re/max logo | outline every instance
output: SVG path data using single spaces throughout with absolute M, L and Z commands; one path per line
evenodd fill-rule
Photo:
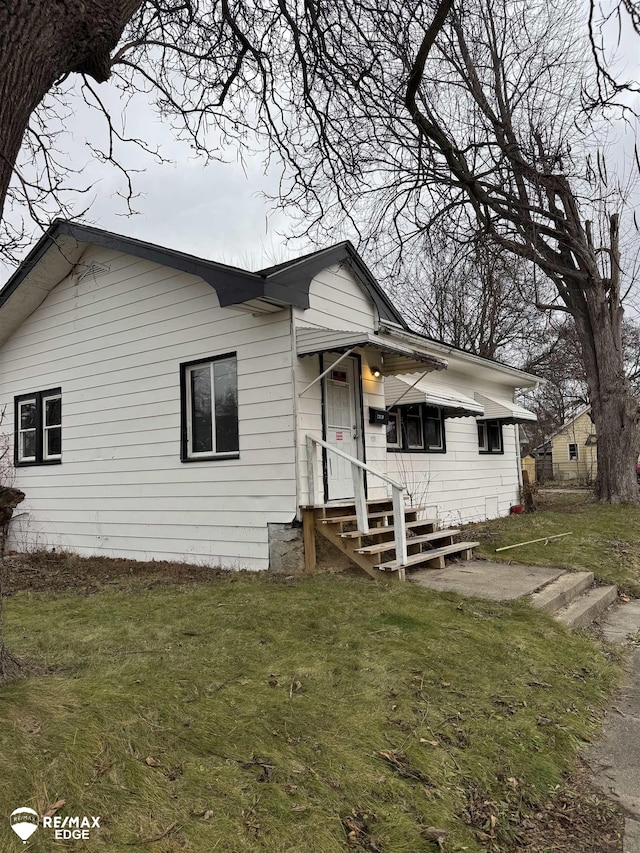
M 42 828 L 67 829 L 71 829 L 75 828 L 86 829 L 100 828 L 100 817 L 89 817 L 85 816 L 81 818 L 77 816 L 66 816 L 62 817 L 58 816 L 50 817 L 46 816 L 42 818 Z

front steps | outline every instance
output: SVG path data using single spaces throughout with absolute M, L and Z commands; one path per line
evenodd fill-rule
M 598 618 L 617 598 L 617 588 L 613 586 L 593 587 L 594 577 L 593 572 L 571 572 L 564 574 L 530 597 L 531 605 L 550 613 L 557 619 L 569 627 L 586 627 Z
M 402 567 L 395 558 L 393 506 L 391 500 L 367 501 L 367 512 L 370 530 L 365 533 L 358 530 L 354 505 L 327 505 L 320 507 L 303 507 L 303 522 L 305 529 L 305 551 L 307 562 L 307 570 L 313 570 L 314 554 L 310 556 L 311 534 L 316 532 L 332 543 L 356 565 L 375 579 L 393 576 L 403 580 L 407 569 L 418 568 L 445 568 L 445 557 L 457 556 L 463 559 L 470 559 L 474 548 L 479 542 L 461 542 L 456 540 L 461 531 L 457 529 L 439 529 L 437 519 L 421 517 L 427 508 L 418 506 L 405 507 L 405 527 L 407 539 L 408 563 Z

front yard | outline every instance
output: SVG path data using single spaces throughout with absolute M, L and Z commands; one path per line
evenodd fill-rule
M 640 507 L 627 505 L 617 506 L 601 505 L 590 501 L 590 493 L 559 493 L 540 496 L 540 510 L 534 513 L 508 517 L 485 523 L 468 526 L 469 534 L 482 542 L 476 553 L 488 559 L 509 561 L 517 563 L 555 566 L 560 568 L 593 571 L 597 579 L 603 582 L 617 585 L 621 591 L 640 597 Z M 547 543 L 541 542 L 497 553 L 495 548 L 567 532 L 571 535 Z
M 347 850 L 396 852 L 544 850 L 524 845 L 538 813 L 573 764 L 578 747 L 597 733 L 602 710 L 620 676 L 620 665 L 586 635 L 571 633 L 528 606 L 485 603 L 399 584 L 387 586 L 348 576 L 320 576 L 294 580 L 230 574 L 203 581 L 204 571 L 109 561 L 38 555 L 23 562 L 13 559 L 14 591 L 6 603 L 6 633 L 10 649 L 47 667 L 45 672 L 4 687 L 0 693 L 0 802 L 6 816 L 17 806 L 29 806 L 41 813 L 61 799 L 57 815 L 98 815 L 102 824 L 87 841 L 67 844 L 72 849 L 113 853 L 136 850 L 330 853 Z M 588 792 L 591 824 L 583 851 L 597 834 L 601 851 L 618 851 L 620 818 Z M 55 850 L 49 830 L 39 829 L 28 843 L 33 852 Z M 2 850 L 21 849 L 6 820 L 0 826 Z

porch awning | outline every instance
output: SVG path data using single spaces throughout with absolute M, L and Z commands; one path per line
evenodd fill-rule
M 369 347 L 377 350 L 384 355 L 380 366 L 381 372 L 384 376 L 446 369 L 447 361 L 417 350 L 412 347 L 394 340 L 389 336 L 382 336 L 368 331 L 340 331 L 317 327 L 296 329 L 296 344 L 297 356 L 302 357 L 327 352 L 345 352 L 356 347 Z
M 442 407 L 445 418 L 477 416 L 484 415 L 484 408 L 480 403 L 451 387 L 438 382 L 438 386 L 430 385 L 428 380 L 424 381 L 395 376 L 385 378 L 385 404 L 387 408 L 397 405 L 407 405 L 417 403 L 425 403 L 432 406 Z
M 490 395 L 483 394 L 476 392 L 474 398 L 484 406 L 484 415 L 478 418 L 480 420 L 499 420 L 505 423 L 515 424 L 520 423 L 533 422 L 537 421 L 537 416 L 506 398 Z

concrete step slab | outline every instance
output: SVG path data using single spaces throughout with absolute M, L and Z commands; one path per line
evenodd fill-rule
M 592 587 L 595 575 L 591 572 L 567 572 L 530 597 L 530 603 L 534 608 L 543 610 L 549 613 L 553 613 L 568 605 L 575 599 Z
M 617 599 L 617 586 L 604 586 L 594 588 L 573 601 L 566 607 L 556 613 L 555 617 L 569 627 L 587 627 Z

